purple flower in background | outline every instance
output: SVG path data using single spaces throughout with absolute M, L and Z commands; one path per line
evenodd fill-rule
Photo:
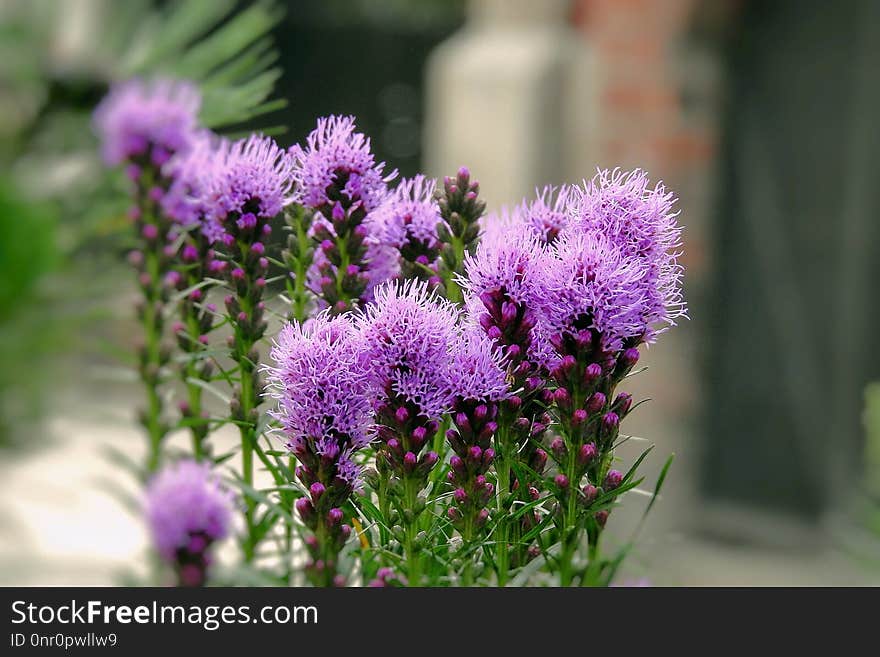
M 167 466 L 152 478 L 146 492 L 145 513 L 152 534 L 155 547 L 162 558 L 176 566 L 182 586 L 196 586 L 204 584 L 210 560 L 208 550 L 213 543 L 226 537 L 229 533 L 232 521 L 233 497 L 221 484 L 217 476 L 212 473 L 209 465 L 192 461 L 183 461 Z
M 683 268 L 678 262 L 681 245 L 681 228 L 677 221 L 678 211 L 674 210 L 675 198 L 660 182 L 652 188 L 645 172 L 638 169 L 627 173 L 616 169 L 601 171 L 581 188 L 573 188 L 569 194 L 569 203 L 574 217 L 569 228 L 571 232 L 603 235 L 623 253 L 624 257 L 638 261 L 642 269 L 643 291 L 646 297 L 643 318 L 645 342 L 653 342 L 666 327 L 674 325 L 677 318 L 686 316 L 686 305 L 683 300 L 681 287 Z
M 267 220 L 276 216 L 292 199 L 292 180 L 293 159 L 269 137 L 253 135 L 235 142 L 222 141 L 216 152 L 217 164 L 207 177 L 204 191 L 208 212 L 208 218 L 219 223 L 229 233 L 233 234 L 251 229 L 258 220 Z
M 114 86 L 94 112 L 94 128 L 101 140 L 102 155 L 107 165 L 117 165 L 127 161 L 141 165 L 148 164 L 160 167 L 174 154 L 186 151 L 191 145 L 197 130 L 197 116 L 201 102 L 200 92 L 189 82 L 164 79 L 149 80 L 133 79 Z
M 448 409 L 451 398 L 444 377 L 448 346 L 455 340 L 458 312 L 455 306 L 433 294 L 423 282 L 408 281 L 385 284 L 376 290 L 374 302 L 366 306 L 357 320 L 367 346 L 367 358 L 371 364 L 370 375 L 377 387 L 385 392 L 386 399 L 396 398 L 410 406 L 419 415 L 429 419 L 436 419 Z
M 377 241 L 394 249 L 399 255 L 405 277 L 432 280 L 432 287 L 439 284 L 437 261 L 441 246 L 438 236 L 438 226 L 443 222 L 434 192 L 436 181 L 417 174 L 414 178 L 402 180 L 381 206 L 369 216 L 368 224 Z
M 294 163 L 295 201 L 309 210 L 314 217 L 309 233 L 316 246 L 307 279 L 309 288 L 319 297 L 319 306 L 329 307 L 332 313 L 346 312 L 370 299 L 373 287 L 397 272 L 396 256 L 387 245 L 381 244 L 375 230 L 368 225 L 367 216 L 382 203 L 387 195 L 387 182 L 397 174 L 383 175 L 384 163 L 377 164 L 370 148 L 370 140 L 356 131 L 353 117 L 332 116 L 319 119 L 317 128 L 308 136 L 306 146 L 294 145 L 289 152 Z
M 484 230 L 484 239 L 495 240 L 502 238 L 511 230 L 516 230 L 521 224 L 529 227 L 542 244 L 551 244 L 562 230 L 571 222 L 570 200 L 573 188 L 569 186 L 556 187 L 547 186 L 540 190 L 536 190 L 536 198 L 530 201 L 525 199 L 518 205 L 511 208 L 503 207 L 499 213 L 489 215 L 483 220 Z
M 164 213 L 177 223 L 189 227 L 200 224 L 204 219 L 207 212 L 208 186 L 218 164 L 218 147 L 221 139 L 211 132 L 204 130 L 194 134 L 191 147 L 187 150 L 172 157 L 162 168 L 163 175 L 170 179 L 171 183 L 160 204 Z
M 295 163 L 294 172 L 297 193 L 296 202 L 314 209 L 331 206 L 340 200 L 345 206 L 360 205 L 366 213 L 375 210 L 387 195 L 387 182 L 395 177 L 396 171 L 389 175 L 383 173 L 384 163 L 377 163 L 371 149 L 370 140 L 362 134 L 356 132 L 354 117 L 331 116 L 319 119 L 317 127 L 307 138 L 306 146 L 294 145 L 290 150 L 290 154 Z

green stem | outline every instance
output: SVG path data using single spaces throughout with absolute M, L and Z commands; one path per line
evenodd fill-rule
M 507 426 L 503 420 L 495 434 L 497 453 L 495 464 L 497 481 L 496 492 L 496 506 L 499 518 L 496 540 L 496 564 L 498 583 L 500 587 L 506 586 L 510 567 L 509 544 L 509 529 L 511 524 L 509 510 L 504 508 L 504 501 L 509 493 L 510 483 L 510 463 Z
M 146 389 L 148 400 L 146 423 L 150 443 L 149 448 L 148 469 L 151 473 L 158 469 L 161 458 L 161 446 L 164 435 L 164 429 L 161 422 L 162 403 L 159 391 L 159 372 L 161 365 L 161 333 L 159 329 L 158 304 L 161 294 L 162 281 L 159 271 L 159 256 L 154 252 L 145 252 L 146 269 L 150 282 L 149 288 L 146 293 L 143 322 L 146 350 L 146 371 L 142 378 Z
M 463 239 L 455 235 L 451 235 L 451 240 L 454 256 L 454 264 L 445 271 L 444 281 L 446 289 L 446 296 L 451 302 L 460 303 L 463 301 L 463 295 L 460 286 L 455 282 L 454 277 L 457 272 L 461 269 L 464 260 L 465 246 Z
M 420 556 L 415 545 L 418 529 L 418 519 L 415 513 L 418 495 L 418 484 L 407 478 L 404 482 L 404 516 L 410 514 L 411 522 L 403 518 L 405 526 L 405 543 L 404 548 L 407 567 L 407 577 L 409 586 L 419 586 L 420 578 Z
M 255 439 L 255 428 L 249 419 L 252 411 L 256 407 L 252 386 L 250 365 L 247 361 L 248 348 L 240 356 L 239 366 L 241 395 L 240 396 L 242 421 L 239 427 L 240 431 L 242 454 L 242 477 L 244 482 L 249 488 L 253 488 L 254 480 L 253 454 Z M 253 561 L 256 545 L 254 530 L 255 501 L 251 495 L 245 495 L 245 520 L 247 531 L 247 536 L 245 540 L 245 560 L 249 563 Z
M 304 255 L 307 251 L 309 247 L 309 239 L 304 221 L 299 217 L 296 222 L 296 233 L 299 257 L 296 258 L 295 263 L 292 296 L 291 300 L 293 305 L 292 313 L 295 320 L 301 322 L 306 319 L 306 314 L 307 296 L 305 284 L 308 264 Z

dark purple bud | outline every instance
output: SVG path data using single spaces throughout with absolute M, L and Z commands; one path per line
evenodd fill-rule
M 565 409 L 571 406 L 571 399 L 568 391 L 563 388 L 558 388 L 553 394 L 553 399 L 556 404 L 561 408 Z
M 306 498 L 303 497 L 296 499 L 295 506 L 302 519 L 307 522 L 314 516 L 314 508 L 311 502 Z
M 152 224 L 147 224 L 143 226 L 142 235 L 145 239 L 150 240 L 155 240 L 158 236 L 158 230 L 156 226 Z
M 522 406 L 522 401 L 521 397 L 515 395 L 510 397 L 506 401 L 508 408 L 514 411 L 518 409 Z
M 586 409 L 589 414 L 594 414 L 600 411 L 605 406 L 606 400 L 606 396 L 600 392 L 595 392 L 589 399 L 586 406 Z
M 585 368 L 584 380 L 587 385 L 591 385 L 597 381 L 602 374 L 602 369 L 600 365 L 596 363 L 592 363 Z
M 468 497 L 466 491 L 462 488 L 456 488 L 453 494 L 456 501 L 460 504 L 466 503 Z
M 606 433 L 611 433 L 617 429 L 619 425 L 619 418 L 616 413 L 610 412 L 603 416 L 602 421 L 603 428 Z
M 622 393 L 618 394 L 611 408 L 620 416 L 626 415 L 629 411 L 632 405 L 632 395 L 623 391 Z
M 477 515 L 475 519 L 475 524 L 477 528 L 484 526 L 489 516 L 489 512 L 485 509 L 481 509 Z
M 623 479 L 623 475 L 620 471 L 616 470 L 610 470 L 607 474 L 605 478 L 604 484 L 604 488 L 608 491 L 614 490 L 620 486 Z
M 496 340 L 496 341 L 502 337 L 502 332 L 497 326 L 493 325 L 486 332 L 488 337 L 492 340 Z
M 326 490 L 324 485 L 320 482 L 314 482 L 309 488 L 310 494 L 313 502 L 317 502 L 319 500 Z
M 578 452 L 578 461 L 581 466 L 585 466 L 592 462 L 598 455 L 598 451 L 594 443 L 588 443 L 581 446 Z
M 475 463 L 479 463 L 481 460 L 483 452 L 479 446 L 473 445 L 468 450 L 468 459 Z
M 484 404 L 479 404 L 474 410 L 473 414 L 476 419 L 480 421 L 485 420 L 488 415 L 488 407 Z
M 569 484 L 568 478 L 563 474 L 557 474 L 554 478 L 554 482 L 558 488 L 563 489 L 567 489 Z
M 408 410 L 404 407 L 398 407 L 395 412 L 395 418 L 398 423 L 402 425 L 406 423 L 410 419 L 410 414 Z
M 408 472 L 410 472 L 414 470 L 417 464 L 417 458 L 415 454 L 411 451 L 407 451 L 403 458 L 404 469 Z
M 595 500 L 598 495 L 598 490 L 594 485 L 588 484 L 583 487 L 582 491 L 585 499 L 586 504 L 590 504 Z
M 573 426 L 577 427 L 583 424 L 588 418 L 588 414 L 586 410 L 582 409 L 578 409 L 573 412 L 571 420 Z
M 330 509 L 327 515 L 328 520 L 331 525 L 335 525 L 340 523 L 344 517 L 341 509 L 333 507 L 335 508 Z
M 239 281 L 245 279 L 245 273 L 243 269 L 239 268 L 235 268 L 231 273 L 231 277 L 235 280 Z
M 547 453 L 543 449 L 539 448 L 535 450 L 535 451 L 532 457 L 532 461 L 531 465 L 532 469 L 539 473 L 543 471 L 547 461 Z
M 345 212 L 343 206 L 338 201 L 334 206 L 332 210 L 332 221 L 341 221 L 345 216 Z
M 620 363 L 626 368 L 630 368 L 634 366 L 638 361 L 640 356 L 638 349 L 633 347 L 626 349 L 620 358 Z
M 426 468 L 430 470 L 438 461 L 439 457 L 437 453 L 433 451 L 428 451 L 422 458 L 422 465 Z
M 520 345 L 512 344 L 507 347 L 506 352 L 507 357 L 511 361 L 517 361 L 521 357 L 522 351 Z
M 412 431 L 411 436 L 414 442 L 420 445 L 424 443 L 427 435 L 427 430 L 422 426 L 418 426 Z
M 606 525 L 609 514 L 609 510 L 602 510 L 595 513 L 594 517 L 598 525 L 603 529 Z
M 551 442 L 549 446 L 551 451 L 558 462 L 562 462 L 566 459 L 567 451 L 566 446 L 562 438 L 557 436 Z
M 256 242 L 250 246 L 250 251 L 257 256 L 262 256 L 265 252 L 265 246 L 260 242 Z
M 482 461 L 484 466 L 487 467 L 494 461 L 495 451 L 491 448 L 487 448 L 483 453 Z
M 181 256 L 184 262 L 193 262 L 197 261 L 199 257 L 198 250 L 192 244 L 186 244 L 182 250 Z
M 459 472 L 464 472 L 464 462 L 458 455 L 453 455 L 450 459 L 450 466 L 454 471 Z

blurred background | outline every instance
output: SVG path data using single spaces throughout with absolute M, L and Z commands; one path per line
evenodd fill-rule
M 685 233 L 686 294 L 692 318 L 664 336 L 646 355 L 648 371 L 633 379 L 633 394 L 653 399 L 627 420 L 629 432 L 657 443 L 646 474 L 650 483 L 671 451 L 677 458 L 625 576 L 662 585 L 880 585 L 880 387 L 880 355 L 871 344 L 880 316 L 874 282 L 880 277 L 880 134 L 874 122 L 880 111 L 880 4 L 871 0 L 406 0 L 301 0 L 249 3 L 230 0 L 3 0 L 0 14 L 0 584 L 105 584 L 117 582 L 145 555 L 145 530 L 120 491 L 137 491 L 112 454 L 140 455 L 144 442 L 133 419 L 140 391 L 125 367 L 137 336 L 131 309 L 135 286 L 126 265 L 125 183 L 99 165 L 89 114 L 112 81 L 138 73 L 186 74 L 203 83 L 213 114 L 204 120 L 231 134 L 263 128 L 285 145 L 303 139 L 321 114 L 353 113 L 380 157 L 407 176 L 423 170 L 438 177 L 468 164 L 491 207 L 515 203 L 544 183 L 578 183 L 601 167 L 643 168 L 678 194 Z M 645 504 L 633 495 L 609 527 L 622 541 L 634 527 Z

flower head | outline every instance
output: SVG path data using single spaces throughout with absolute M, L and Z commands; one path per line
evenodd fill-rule
M 332 460 L 339 459 L 340 476 L 354 483 L 359 471 L 350 461 L 352 451 L 368 445 L 372 436 L 372 399 L 374 395 L 367 373 L 363 342 L 347 315 L 331 318 L 325 311 L 303 324 L 295 323 L 286 325 L 279 334 L 270 355 L 277 365 L 268 369 L 269 390 L 278 401 L 278 409 L 272 413 L 280 422 L 293 450 L 297 451 L 309 443 L 318 456 L 333 456 Z
M 206 178 L 205 191 L 209 219 L 223 224 L 232 213 L 244 216 L 250 214 L 267 220 L 275 216 L 291 201 L 291 195 L 293 160 L 270 138 L 252 134 L 250 137 L 233 142 L 223 141 L 216 152 L 217 163 Z
M 374 226 L 378 241 L 391 246 L 398 250 L 404 258 L 414 261 L 421 254 L 432 253 L 431 261 L 436 258 L 439 247 L 437 227 L 442 221 L 438 204 L 434 196 L 436 181 L 417 174 L 414 178 L 402 180 L 384 202 L 371 216 L 371 222 Z
M 200 540 L 208 543 L 226 538 L 232 521 L 233 501 L 231 493 L 225 489 L 207 464 L 190 461 L 182 461 L 166 467 L 153 477 L 149 484 L 146 495 L 145 512 L 157 550 L 164 559 L 174 562 L 178 557 L 178 550 L 191 551 L 191 541 Z
M 190 226 L 200 223 L 204 218 L 207 211 L 208 183 L 216 171 L 218 161 L 217 152 L 219 138 L 209 131 L 204 130 L 194 134 L 190 149 L 173 156 L 162 168 L 162 173 L 172 181 L 168 190 L 163 196 L 161 202 L 162 210 L 174 221 L 185 226 Z
M 397 174 L 383 175 L 384 163 L 376 163 L 371 149 L 370 140 L 362 134 L 355 131 L 354 117 L 331 116 L 319 119 L 316 129 L 308 135 L 305 147 L 294 145 L 289 152 L 295 164 L 294 175 L 296 182 L 296 201 L 308 207 L 317 209 L 324 205 L 340 202 L 348 206 L 360 204 L 367 213 L 379 206 L 387 194 L 386 184 Z
M 621 249 L 602 234 L 565 232 L 557 239 L 547 263 L 547 294 L 543 312 L 544 319 L 543 328 L 551 335 L 563 335 L 576 338 L 581 331 L 593 331 L 601 335 L 604 347 L 611 351 L 619 350 L 625 338 L 638 338 L 645 331 L 645 316 L 650 307 L 643 283 L 644 267 L 641 263 L 625 256 Z
M 94 128 L 100 138 L 103 158 L 108 165 L 117 165 L 127 161 L 150 161 L 157 167 L 162 165 L 174 154 L 186 151 L 190 146 L 197 130 L 197 116 L 201 102 L 201 97 L 196 87 L 189 82 L 166 79 L 147 80 L 134 79 L 115 85 L 94 112 Z
M 509 387 L 507 376 L 506 364 L 501 353 L 490 339 L 477 326 L 465 325 L 460 334 L 449 346 L 448 366 L 444 369 L 447 374 L 449 391 L 454 399 L 463 400 L 497 402 L 509 397 Z
M 379 389 L 399 396 L 416 407 L 421 415 L 428 418 L 437 418 L 449 408 L 450 396 L 445 384 L 444 368 L 447 364 L 448 346 L 455 338 L 458 311 L 454 305 L 429 292 L 426 283 L 415 281 L 389 283 L 376 288 L 374 302 L 365 306 L 358 317 L 357 322 L 367 346 L 366 358 L 371 363 L 370 377 Z
M 581 188 L 571 191 L 569 201 L 574 218 L 569 228 L 572 232 L 601 234 L 617 247 L 625 257 L 637 261 L 642 269 L 642 290 L 646 297 L 644 313 L 644 339 L 651 343 L 664 327 L 674 325 L 676 319 L 686 315 L 686 305 L 683 300 L 681 287 L 683 268 L 678 262 L 681 244 L 681 227 L 677 221 L 678 212 L 674 210 L 675 198 L 660 182 L 652 188 L 645 172 L 638 169 L 627 173 L 616 169 L 601 171 Z

